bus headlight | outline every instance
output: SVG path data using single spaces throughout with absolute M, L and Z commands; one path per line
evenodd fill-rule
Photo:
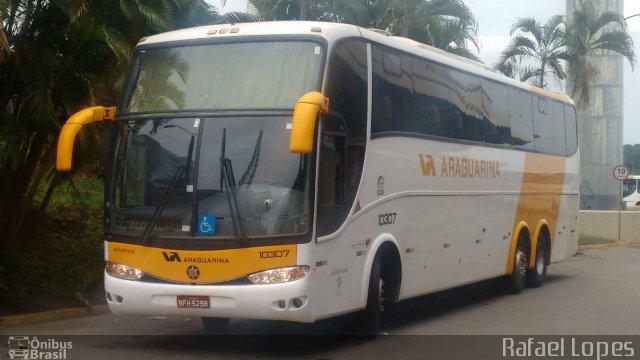
M 289 267 L 267 270 L 248 275 L 249 280 L 254 284 L 275 284 L 288 282 L 300 279 L 306 276 L 309 272 L 309 266 L 296 266 L 294 267 Z
M 129 280 L 138 280 L 142 277 L 143 273 L 141 270 L 122 264 L 115 263 L 111 262 L 107 262 L 106 267 L 106 272 L 110 275 L 119 278 Z

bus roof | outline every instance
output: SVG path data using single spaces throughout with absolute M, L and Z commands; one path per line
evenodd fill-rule
M 536 93 L 542 96 L 573 105 L 573 101 L 566 95 L 533 86 L 508 77 L 485 65 L 466 58 L 461 57 L 442 50 L 407 38 L 394 36 L 384 31 L 375 29 L 365 29 L 354 25 L 337 23 L 302 21 L 275 21 L 273 22 L 264 22 L 212 25 L 208 25 L 162 33 L 141 39 L 138 45 L 143 45 L 179 41 L 185 41 L 212 38 L 226 38 L 250 36 L 305 35 L 318 36 L 324 38 L 331 44 L 342 38 L 353 37 L 360 37 L 410 53 L 496 81 Z

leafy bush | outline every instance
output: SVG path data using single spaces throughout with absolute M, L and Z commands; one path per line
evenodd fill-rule
M 22 300 L 37 301 L 42 298 L 62 299 L 79 305 L 103 301 L 103 249 L 103 213 L 102 209 L 65 205 L 52 205 L 42 218 L 37 218 L 37 212 L 33 210 L 22 234 L 31 234 L 30 238 L 23 239 L 25 245 L 21 253 L 16 253 L 0 258 L 0 299 L 0 303 L 5 302 L 10 304 Z

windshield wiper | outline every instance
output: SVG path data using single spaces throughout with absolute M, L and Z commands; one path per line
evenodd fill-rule
M 221 176 L 228 190 L 227 195 L 234 231 L 234 236 L 239 242 L 243 242 L 246 240 L 242 220 L 241 213 L 238 205 L 236 193 L 237 193 L 237 188 L 233 171 L 231 160 L 226 157 L 226 128 L 223 128 L 223 134 L 222 145 L 220 162 L 221 170 Z
M 180 129 L 191 136 L 188 148 L 186 161 L 185 165 L 178 166 L 170 183 L 163 195 L 160 202 L 154 211 L 151 221 L 149 222 L 140 238 L 142 243 L 146 243 L 146 241 L 170 200 L 177 190 L 178 182 L 183 171 L 185 175 L 184 180 L 185 185 L 189 183 L 189 175 L 191 171 L 191 160 L 193 155 L 195 134 L 190 133 L 180 126 L 170 124 L 162 126 L 165 128 L 176 128 Z
M 164 193 L 160 202 L 154 211 L 151 221 L 147 225 L 145 229 L 140 238 L 142 243 L 146 243 L 146 241 L 151 232 L 168 203 L 171 198 L 176 191 L 178 185 L 178 181 L 182 173 L 182 172 L 186 170 L 186 166 L 179 166 L 176 170 L 172 179 L 169 185 Z

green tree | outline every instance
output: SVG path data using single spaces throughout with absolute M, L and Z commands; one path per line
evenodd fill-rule
M 0 2 L 0 19 L 2 23 L 0 34 L 0 137 L 0 251 L 4 254 L 19 250 L 19 236 L 29 210 L 33 205 L 34 196 L 44 181 L 50 186 L 41 208 L 45 207 L 52 191 L 64 178 L 53 172 L 56 139 L 61 125 L 72 113 L 86 106 L 115 103 L 132 50 L 141 37 L 175 28 L 220 21 L 220 15 L 202 0 L 50 0 L 15 0 Z M 78 141 L 80 146 L 84 143 L 104 142 L 105 137 L 89 128 L 82 132 Z M 91 160 L 96 157 L 84 155 L 96 152 L 78 152 Z M 76 160 L 82 161 L 84 156 L 78 156 Z
M 529 81 L 539 87 L 547 87 L 550 78 L 557 80 L 564 80 L 566 76 L 561 60 L 568 60 L 569 56 L 565 44 L 566 35 L 565 28 L 565 17 L 556 14 L 543 24 L 532 18 L 520 18 L 513 25 L 510 32 L 511 40 L 501 55 L 496 68 L 511 77 L 518 77 L 522 81 Z
M 632 174 L 636 175 L 640 175 L 640 144 L 636 144 L 632 145 L 627 143 L 623 148 L 623 159 L 624 164 L 630 169 Z
M 569 60 L 568 75 L 568 81 L 570 89 L 570 94 L 580 108 L 586 108 L 589 102 L 591 89 L 598 78 L 599 72 L 592 60 L 592 56 L 603 51 L 611 51 L 619 54 L 626 58 L 633 68 L 635 64 L 636 57 L 632 40 L 628 33 L 626 22 L 621 14 L 613 12 L 607 12 L 597 15 L 596 10 L 592 2 L 582 1 L 570 17 L 567 29 L 566 45 L 571 56 Z

